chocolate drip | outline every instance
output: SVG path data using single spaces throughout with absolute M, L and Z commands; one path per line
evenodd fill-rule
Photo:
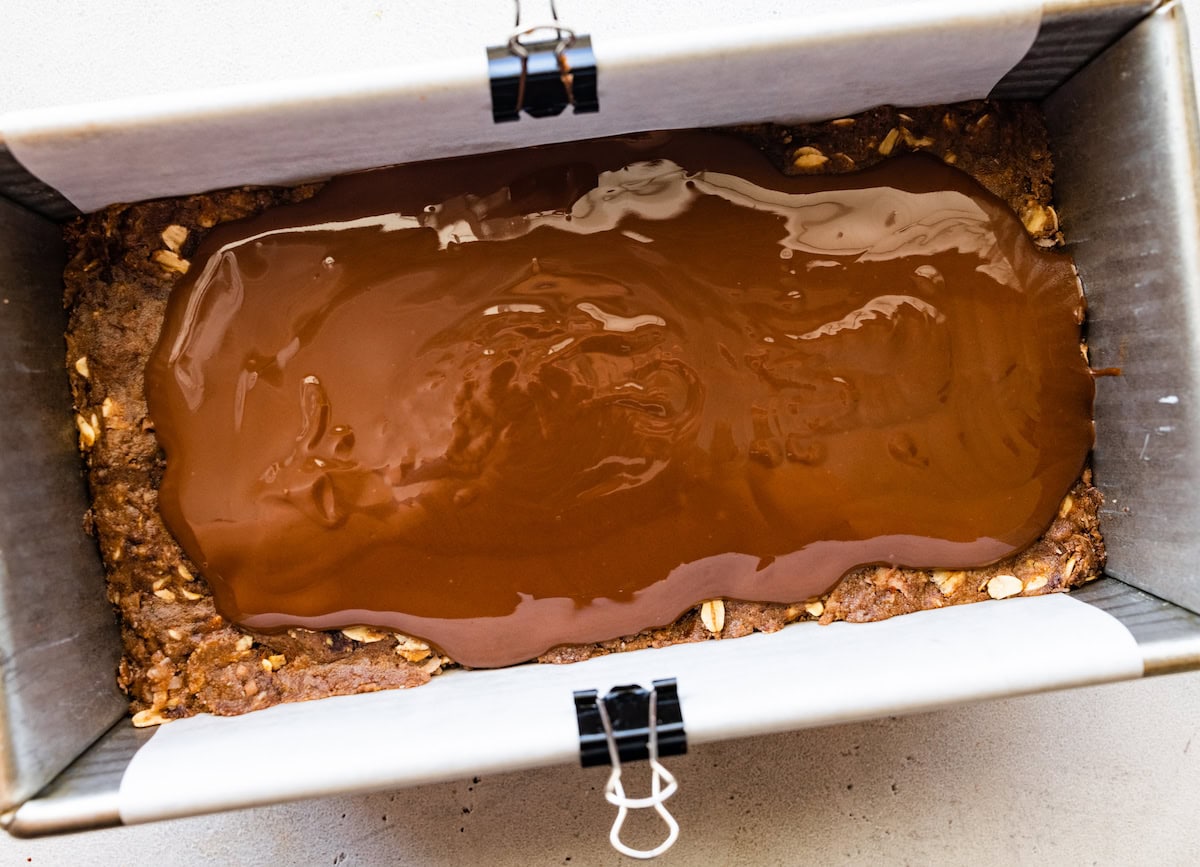
M 211 584 L 222 614 L 253 629 L 377 625 L 426 638 L 462 664 L 491 667 L 528 659 L 557 644 L 592 642 L 663 624 L 708 597 L 790 601 L 820 594 L 856 565 L 882 563 L 951 568 L 983 566 L 1030 544 L 1049 524 L 1092 446 L 1093 379 L 1079 349 L 1083 302 L 1070 260 L 1035 248 L 1009 209 L 961 173 L 929 158 L 904 157 L 849 177 L 784 177 L 747 143 L 719 134 L 675 133 L 571 144 L 352 175 L 332 181 L 315 199 L 214 230 L 170 301 L 165 329 L 147 372 L 148 398 L 168 464 L 159 499 L 167 524 Z

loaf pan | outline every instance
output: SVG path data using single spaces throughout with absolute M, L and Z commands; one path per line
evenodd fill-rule
M 0 124 L 0 346 L 5 423 L 0 424 L 0 804 L 6 829 L 17 836 L 52 834 L 337 793 L 369 791 L 579 759 L 574 692 L 674 677 L 688 739 L 692 743 L 929 709 L 967 701 L 1200 668 L 1200 544 L 1200 407 L 1200 211 L 1197 193 L 1197 117 L 1183 13 L 1178 2 L 1059 2 L 1041 7 L 1005 74 L 972 92 L 930 90 L 925 103 L 990 96 L 1041 99 L 1055 155 L 1057 206 L 1089 300 L 1088 339 L 1093 367 L 1122 369 L 1098 384 L 1094 478 L 1106 497 L 1102 526 L 1108 546 L 1108 575 L 1069 596 L 1036 597 L 917 614 L 877 624 L 793 625 L 775 635 L 627 653 L 574 665 L 447 673 L 419 690 L 337 698 L 269 709 L 234 719 L 201 717 L 150 730 L 133 729 L 113 682 L 120 646 L 95 546 L 81 529 L 87 498 L 74 436 L 63 350 L 61 220 L 104 201 L 87 200 L 83 175 L 58 184 L 36 146 L 36 116 Z M 757 102 L 713 113 L 702 105 L 736 106 L 736 66 L 700 100 L 654 91 L 654 81 L 693 81 L 703 64 L 740 56 L 713 34 L 680 44 L 612 40 L 598 23 L 590 32 L 598 61 L 600 110 L 593 117 L 524 118 L 501 135 L 492 124 L 484 73 L 448 77 L 444 87 L 464 93 L 473 134 L 453 139 L 461 152 L 659 126 L 664 115 L 697 124 L 762 120 L 775 115 L 761 99 L 786 100 L 788 90 L 766 87 Z M 294 180 L 430 154 L 365 140 L 352 165 L 304 152 L 302 125 L 324 111 L 367 112 L 352 129 L 363 130 L 381 102 L 403 112 L 405 101 L 378 84 L 356 104 L 353 83 L 300 82 L 283 89 L 207 94 L 187 121 L 192 131 L 230 123 L 248 137 L 290 129 L 299 149 L 291 176 L 248 160 L 244 175 L 221 176 L 230 183 Z M 746 40 L 745 53 L 785 64 L 821 47 L 867 52 L 881 34 L 919 46 L 932 30 L 951 42 L 989 26 L 987 14 L 1008 21 L 1003 1 L 981 12 L 956 14 L 951 4 L 921 3 L 821 38 L 781 23 L 774 39 Z M 59 111 L 39 134 L 64 153 L 87 143 L 60 130 L 136 125 L 128 106 Z M 162 176 L 145 192 L 156 195 L 203 191 L 205 179 Z M 622 104 L 638 75 L 646 76 L 647 100 L 672 100 L 660 113 Z M 143 106 L 136 122 L 170 131 L 173 124 Z M 894 101 L 896 89 L 880 79 L 877 102 Z M 922 658 L 921 675 L 896 660 Z M 858 104 L 825 106 L 839 114 L 872 104 Z M 956 80 L 953 55 L 939 78 Z

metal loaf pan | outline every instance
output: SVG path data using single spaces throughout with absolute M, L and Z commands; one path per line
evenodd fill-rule
M 1133 650 L 1134 662 L 1106 673 L 1071 668 L 1065 654 L 1047 657 L 1049 670 L 1021 672 L 976 688 L 939 693 L 910 682 L 868 704 L 841 701 L 832 686 L 826 702 L 756 697 L 771 690 L 768 675 L 749 674 L 745 701 L 731 699 L 727 677 L 721 695 L 709 695 L 698 672 L 758 653 L 754 672 L 779 664 L 791 646 L 824 644 L 883 630 L 917 643 L 905 617 L 858 633 L 790 627 L 778 636 L 619 655 L 609 667 L 519 667 L 506 672 L 464 672 L 411 693 L 331 700 L 252 714 L 257 721 L 213 721 L 220 735 L 254 753 L 265 737 L 335 718 L 363 698 L 380 714 L 401 713 L 425 731 L 442 727 L 456 732 L 455 758 L 410 756 L 396 770 L 344 769 L 332 783 L 287 776 L 275 788 L 236 790 L 222 800 L 184 792 L 154 809 L 133 803 L 131 792 L 163 762 L 188 760 L 159 748 L 165 735 L 132 728 L 112 682 L 120 647 L 94 546 L 81 530 L 86 497 L 78 460 L 62 353 L 61 275 L 64 262 L 57 223 L 74 209 L 54 188 L 32 177 L 0 142 L 0 360 L 8 374 L 0 383 L 7 417 L 0 432 L 0 802 L 5 827 L 16 836 L 47 834 L 322 794 L 377 789 L 573 759 L 572 690 L 667 674 L 679 677 L 682 712 L 694 742 L 946 705 L 964 700 L 1200 668 L 1200 545 L 1195 540 L 1200 507 L 1200 197 L 1197 190 L 1198 126 L 1184 22 L 1179 3 L 1061 0 L 1046 4 L 1035 40 L 1022 61 L 992 89 L 992 96 L 1042 99 L 1053 142 L 1058 206 L 1090 302 L 1089 339 L 1093 367 L 1120 367 L 1123 375 L 1101 381 L 1097 404 L 1096 482 L 1109 499 L 1103 514 L 1110 574 L 1061 603 L 1103 613 Z M 494 743 L 462 720 L 486 717 Z M 601 116 L 604 112 L 603 40 L 594 34 L 601 65 Z M 994 617 L 1014 609 L 996 602 Z M 296 725 L 270 730 L 277 718 Z M 385 741 L 378 750 L 404 749 Z

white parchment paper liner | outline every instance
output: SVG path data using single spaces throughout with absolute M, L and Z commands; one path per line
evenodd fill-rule
M 571 665 L 525 665 L 506 669 L 447 672 L 423 687 L 279 706 L 238 717 L 202 716 L 166 724 L 135 756 L 124 775 L 119 798 L 122 821 L 132 823 L 302 798 L 391 788 L 578 760 L 578 737 L 572 694 L 577 689 L 598 689 L 602 695 L 613 686 L 675 676 L 690 744 L 927 710 L 960 702 L 1140 677 L 1142 657 L 1129 631 L 1109 614 L 1063 594 L 981 603 L 913 614 L 874 624 L 794 624 L 775 634 L 617 654 Z
M 242 184 L 285 184 L 381 165 L 634 131 L 764 121 L 825 119 L 883 104 L 918 105 L 981 98 L 1023 57 L 1037 35 L 1042 9 L 1041 0 L 925 0 L 839 4 L 810 0 L 785 4 L 771 16 L 757 3 L 748 20 L 730 24 L 709 1 L 665 0 L 657 4 L 577 3 L 561 5 L 563 20 L 592 36 L 599 67 L 600 112 L 495 125 L 491 117 L 485 46 L 503 43 L 512 24 L 510 6 L 444 0 L 390 11 L 413 16 L 393 67 L 303 80 L 280 81 L 204 90 L 204 53 L 173 70 L 183 90 L 97 102 L 0 114 L 0 139 L 27 169 L 87 212 L 117 202 L 193 193 Z M 352 69 L 356 42 L 332 28 L 326 51 L 341 52 Z M 266 37 L 286 46 L 289 25 L 284 15 Z M 138 63 L 137 57 L 106 56 L 106 64 Z

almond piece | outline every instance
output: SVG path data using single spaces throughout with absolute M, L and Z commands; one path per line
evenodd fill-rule
M 994 576 L 987 583 L 987 591 L 989 596 L 994 599 L 1002 599 L 1017 595 L 1023 591 L 1023 584 L 1017 576 L 1007 574 Z
M 340 630 L 344 636 L 360 643 L 371 643 L 376 642 L 388 637 L 389 633 L 384 631 L 365 626 L 356 626 Z
M 181 274 L 186 274 L 190 267 L 190 263 L 178 256 L 178 254 L 169 250 L 161 249 L 153 253 L 152 258 L 157 264 L 170 271 L 174 271 Z
M 187 227 L 175 224 L 171 224 L 161 234 L 162 240 L 168 250 L 178 254 L 189 233 Z
M 700 608 L 700 618 L 706 630 L 712 634 L 717 635 L 723 630 L 725 615 L 725 607 L 722 599 L 705 601 Z
M 164 717 L 156 710 L 147 709 L 135 713 L 132 718 L 132 722 L 135 727 L 147 727 L 162 724 L 171 721 Z
M 887 134 L 883 140 L 879 145 L 877 149 L 880 155 L 887 157 L 891 153 L 900 137 L 900 130 L 896 128 L 892 128 Z
M 798 169 L 806 171 L 813 171 L 819 169 L 828 162 L 828 157 L 817 148 L 805 146 L 796 150 L 793 156 L 793 166 Z

